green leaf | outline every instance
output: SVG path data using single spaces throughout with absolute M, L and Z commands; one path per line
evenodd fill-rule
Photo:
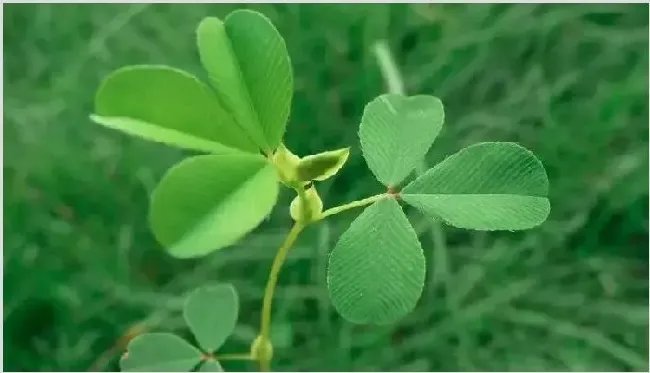
M 401 194 L 404 201 L 429 215 L 436 217 L 455 227 L 482 230 L 518 230 L 532 228 L 542 223 L 547 217 L 550 211 L 550 204 L 547 198 L 549 185 L 546 173 L 542 164 L 530 151 L 514 143 L 481 143 L 470 146 L 449 157 L 425 173 L 405 187 Z
M 407 97 L 397 94 L 383 94 L 366 105 L 361 121 L 359 132 L 362 151 L 370 169 L 378 180 L 385 185 L 391 187 L 397 186 L 401 182 L 412 172 L 416 165 L 425 156 L 441 129 L 444 121 L 444 110 L 441 102 L 437 97 L 421 95 Z
M 197 40 L 202 63 L 209 74 L 210 80 L 222 101 L 234 114 L 239 123 L 262 149 L 269 153 L 277 148 L 284 134 L 289 115 L 293 91 L 293 74 L 289 57 L 284 40 L 269 20 L 260 13 L 248 10 L 238 10 L 229 14 L 223 22 L 217 18 L 207 17 L 199 25 L 197 31 Z
M 103 82 L 97 92 L 95 102 L 95 114 L 90 118 L 101 125 L 149 140 L 193 150 L 216 153 L 232 152 L 237 149 L 249 152 L 257 152 L 258 148 L 248 138 L 245 132 L 237 127 L 233 119 L 220 105 L 211 89 L 189 73 L 166 66 L 158 65 L 138 65 L 120 68 L 109 75 Z
M 162 371 L 166 372 L 181 371 L 190 371 L 201 362 L 202 354 L 203 353 L 181 338 L 173 334 L 165 333 L 148 333 L 137 336 L 129 343 L 127 351 L 124 358 L 120 362 L 121 371 Z
M 328 286 L 334 306 L 343 317 L 352 322 L 362 324 L 389 324 L 404 316 L 414 308 L 422 292 L 425 275 L 425 259 L 416 234 L 398 203 L 392 197 L 379 201 L 368 207 L 355 219 L 347 231 L 343 233 L 329 258 L 328 279 Z
M 213 17 L 207 17 L 202 20 L 197 29 L 197 41 L 201 62 L 208 74 L 211 85 L 215 88 L 220 101 L 232 114 L 238 126 L 245 131 L 259 148 L 268 151 L 270 147 L 266 140 L 255 111 L 252 107 L 252 103 L 241 73 L 237 59 L 232 49 L 231 43 L 226 33 L 225 26 L 220 19 Z
M 200 346 L 206 353 L 213 353 L 223 344 L 233 331 L 237 321 L 239 309 L 239 301 L 235 288 L 229 284 L 218 284 L 220 285 L 203 286 L 196 289 L 188 295 L 184 307 L 183 313 L 185 320 Z
M 252 102 L 259 119 L 268 143 L 273 150 L 278 146 L 284 134 L 290 111 L 293 89 L 293 75 L 289 55 L 284 40 L 268 18 L 260 13 L 248 10 L 238 10 L 229 14 L 225 19 L 226 31 L 232 43 L 232 47 L 237 59 Z
M 296 169 L 298 180 L 303 181 L 310 181 L 314 180 L 321 181 L 325 180 L 336 174 L 346 162 L 349 156 L 349 152 L 350 148 L 337 149 L 339 150 L 328 151 L 313 155 L 306 156 L 300 159 Z
M 213 359 L 211 359 L 206 361 L 200 366 L 199 371 L 202 372 L 222 372 L 224 371 L 222 367 L 218 361 Z
M 277 199 L 279 187 L 276 169 L 261 156 L 243 153 L 218 155 L 203 155 L 189 158 L 170 168 L 152 194 L 149 214 L 150 224 L 154 235 L 160 243 L 166 247 L 171 255 L 181 258 L 197 257 L 233 244 L 260 224 L 271 211 Z

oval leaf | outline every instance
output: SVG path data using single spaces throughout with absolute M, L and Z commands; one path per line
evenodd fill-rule
M 248 138 L 245 132 L 238 128 L 230 115 L 220 106 L 214 93 L 195 77 L 184 71 L 161 65 L 137 65 L 118 69 L 106 78 L 97 92 L 95 103 L 96 114 L 90 117 L 97 123 L 149 140 L 189 149 L 218 153 L 231 152 L 236 149 L 257 153 L 258 149 Z
M 131 340 L 124 358 L 120 362 L 120 367 L 122 371 L 146 371 L 151 372 L 155 371 L 164 372 L 169 372 L 190 371 L 200 363 L 203 353 L 181 338 L 175 335 L 167 333 L 146 333 L 138 336 Z
M 364 157 L 370 169 L 378 180 L 386 186 L 395 187 L 409 175 L 426 154 L 440 131 L 444 120 L 444 110 L 441 101 L 437 98 L 432 96 L 420 95 L 409 97 L 397 94 L 383 94 L 366 105 L 361 121 L 359 132 L 361 146 Z
M 239 307 L 239 300 L 235 289 L 232 285 L 226 284 L 203 286 L 196 289 L 188 295 L 185 303 L 183 312 L 185 320 L 196 339 L 200 347 L 207 353 L 214 353 L 217 349 L 223 345 L 227 338 L 233 331 L 237 322 Z
M 363 324 L 386 324 L 394 322 L 404 316 L 414 308 L 422 292 L 425 275 L 425 259 L 416 234 L 398 203 L 392 197 L 377 202 L 365 209 L 353 222 L 349 228 L 340 238 L 329 259 L 328 278 L 328 286 L 334 306 L 343 317 L 351 322 Z
M 405 187 L 402 192 L 403 200 L 431 216 L 436 217 L 455 227 L 482 230 L 518 230 L 532 228 L 542 223 L 547 217 L 550 211 L 550 204 L 547 198 L 549 185 L 547 175 L 541 162 L 528 150 L 514 143 L 481 143 L 470 146 L 449 157 L 425 173 Z
M 232 110 L 242 127 L 246 129 L 261 148 L 270 153 L 277 148 L 284 134 L 289 115 L 293 91 L 293 74 L 285 42 L 273 25 L 263 14 L 248 10 L 237 10 L 228 15 L 224 22 L 214 17 L 209 17 L 203 20 L 197 30 L 197 40 L 203 66 L 208 72 L 212 83 L 224 103 Z
M 259 148 L 268 151 L 270 147 L 266 140 L 255 111 L 252 107 L 251 99 L 241 73 L 237 59 L 232 49 L 231 43 L 226 33 L 225 26 L 220 19 L 213 17 L 207 17 L 202 20 L 197 29 L 197 41 L 201 62 L 208 74 L 211 85 L 216 89 L 216 93 L 220 100 L 233 116 L 238 124 L 250 137 Z
M 233 244 L 257 226 L 271 211 L 277 199 L 278 193 L 278 177 L 274 167 L 261 156 L 243 153 L 218 155 L 205 155 L 189 158 L 172 167 L 163 178 L 152 194 L 149 216 L 152 231 L 159 242 L 167 248 L 171 255 L 181 258 L 197 257 Z
M 298 180 L 303 181 L 310 181 L 314 180 L 321 181 L 325 180 L 336 174 L 346 162 L 349 156 L 349 147 L 337 150 L 320 153 L 315 155 L 311 155 L 301 158 L 296 169 Z

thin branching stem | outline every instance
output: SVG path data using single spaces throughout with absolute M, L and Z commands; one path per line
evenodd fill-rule
M 285 261 L 290 249 L 297 239 L 301 231 L 304 229 L 305 225 L 300 222 L 296 222 L 289 232 L 284 242 L 278 251 L 274 259 L 269 276 L 264 294 L 261 321 L 260 334 L 263 340 L 270 340 L 270 333 L 271 311 L 273 297 L 278 278 L 279 273 Z M 269 367 L 270 361 L 265 361 L 265 359 L 260 359 L 261 371 L 268 371 Z
M 293 246 L 302 230 L 309 224 L 356 207 L 360 207 L 368 205 L 385 198 L 390 197 L 389 193 L 383 193 L 363 199 L 355 201 L 328 209 L 311 221 L 305 222 L 295 222 L 282 245 L 278 250 L 272 264 L 264 295 L 261 318 L 260 333 L 259 335 L 261 339 L 270 342 L 270 329 L 272 310 L 272 301 L 278 278 L 281 269 L 288 255 L 290 248 Z M 270 371 L 270 359 L 261 357 L 259 361 L 261 371 Z M 305 192 L 300 188 L 295 188 L 300 198 L 304 201 Z
M 324 211 L 321 215 L 318 216 L 316 220 L 321 220 L 333 215 L 340 213 L 353 208 L 360 207 L 371 204 L 382 199 L 386 198 L 391 195 L 387 193 L 383 193 L 381 194 L 375 195 L 367 198 L 351 202 L 347 204 L 334 207 Z
M 247 361 L 254 360 L 254 357 L 249 353 L 241 353 L 239 354 L 228 354 L 218 355 L 217 354 L 216 359 L 220 361 L 238 361 L 236 360 L 243 361 Z

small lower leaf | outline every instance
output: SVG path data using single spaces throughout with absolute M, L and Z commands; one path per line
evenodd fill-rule
M 398 203 L 392 197 L 377 202 L 365 209 L 353 222 L 349 228 L 340 238 L 329 258 L 328 279 L 328 286 L 333 303 L 338 312 L 346 319 L 352 322 L 362 324 L 386 324 L 394 322 L 412 310 L 420 297 L 423 287 L 425 275 L 425 259 L 416 234 Z
M 224 371 L 222 367 L 219 362 L 213 359 L 211 359 L 206 361 L 200 366 L 199 371 L 202 372 L 222 372 Z
M 229 284 L 218 284 L 220 285 L 203 286 L 196 289 L 189 294 L 186 300 L 183 312 L 185 320 L 200 346 L 206 353 L 212 353 L 219 348 L 233 331 L 237 322 L 239 307 L 239 301 L 235 288 Z
M 150 333 L 137 336 L 130 342 L 125 356 L 120 362 L 121 371 L 149 371 L 166 372 L 191 371 L 201 361 L 202 353 L 186 341 L 176 335 L 167 333 Z

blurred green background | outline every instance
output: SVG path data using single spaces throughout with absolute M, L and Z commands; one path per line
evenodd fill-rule
M 250 6 L 271 18 L 286 40 L 295 71 L 295 95 L 286 143 L 300 155 L 352 145 L 351 160 L 337 177 L 318 186 L 328 207 L 382 190 L 362 160 L 356 133 L 364 104 L 387 89 L 372 48 L 376 41 L 386 39 L 402 72 L 407 92 L 439 95 L 446 107 L 446 124 L 428 156 L 429 165 L 467 145 L 481 141 L 516 141 L 535 152 L 545 165 L 551 181 L 552 214 L 543 226 L 526 232 L 480 233 L 437 226 L 412 211 L 408 212 L 419 233 L 428 261 L 427 285 L 417 308 L 398 324 L 387 327 L 355 326 L 338 317 L 330 304 L 325 284 L 326 254 L 359 210 L 343 214 L 308 230 L 299 241 L 282 272 L 275 305 L 276 370 L 308 371 L 381 370 L 419 371 L 530 370 L 648 370 L 648 5 L 323 5 L 271 4 Z M 195 46 L 194 29 L 203 16 L 224 16 L 236 5 L 74 5 L 4 5 L 4 361 L 6 370 L 113 370 L 133 325 L 186 334 L 179 312 L 185 292 L 206 281 L 228 281 L 236 285 L 242 300 L 239 328 L 226 345 L 227 351 L 242 351 L 255 335 L 264 286 L 273 255 L 290 225 L 287 206 L 292 195 L 284 192 L 271 218 L 240 244 L 199 260 L 178 260 L 168 257 L 148 232 L 146 217 L 148 195 L 165 170 L 186 153 L 103 129 L 89 121 L 94 93 L 101 79 L 114 69 L 127 64 L 165 63 L 202 75 Z M 229 370 L 255 370 L 252 364 L 225 363 Z

